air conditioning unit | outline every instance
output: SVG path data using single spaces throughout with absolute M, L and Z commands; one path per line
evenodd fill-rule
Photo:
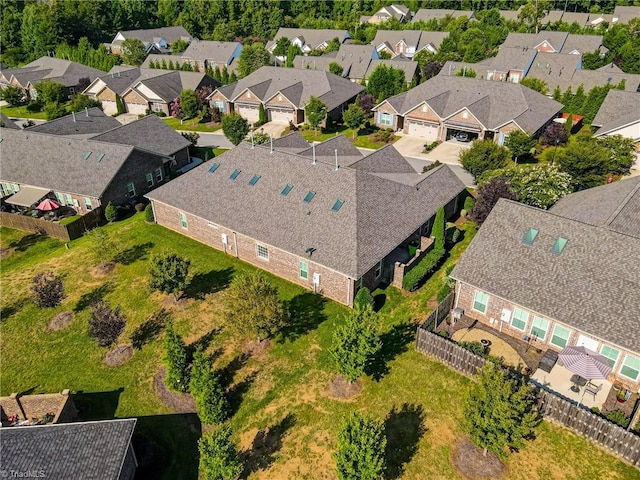
M 464 314 L 464 310 L 461 308 L 454 308 L 451 312 L 451 319 L 453 323 L 461 319 Z

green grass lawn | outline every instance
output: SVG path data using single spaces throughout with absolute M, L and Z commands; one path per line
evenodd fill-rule
M 10 118 L 25 118 L 42 120 L 46 120 L 46 116 L 45 112 L 29 112 L 26 107 L 26 105 L 14 107 L 10 106 L 4 106 L 0 107 L 0 111 Z
M 160 333 L 141 326 L 164 306 L 165 296 L 147 291 L 147 265 L 150 252 L 177 251 L 191 259 L 192 286 L 186 290 L 187 301 L 166 307 L 187 344 L 205 341 L 228 390 L 233 415 L 230 422 L 246 463 L 248 478 L 285 479 L 335 479 L 332 453 L 335 448 L 335 435 L 342 418 L 355 409 L 386 420 L 391 456 L 386 478 L 421 479 L 462 479 L 451 464 L 451 456 L 460 433 L 461 402 L 472 381 L 414 351 L 415 324 L 426 317 L 435 304 L 434 296 L 446 281 L 444 270 L 456 260 L 473 237 L 476 228 L 467 223 L 464 239 L 453 248 L 441 269 L 417 292 L 409 295 L 391 287 L 374 292 L 380 311 L 384 349 L 376 369 L 376 378 L 364 378 L 362 394 L 346 402 L 328 396 L 327 387 L 336 372 L 328 350 L 334 330 L 348 309 L 283 280 L 266 274 L 295 312 L 291 324 L 264 355 L 248 357 L 242 355 L 242 341 L 224 329 L 223 301 L 227 284 L 238 273 L 253 271 L 254 267 L 159 226 L 146 224 L 143 213 L 104 227 L 115 234 L 124 247 L 113 273 L 98 277 L 88 238 L 70 241 L 68 250 L 61 241 L 4 228 L 0 230 L 0 247 L 12 249 L 2 261 L 1 395 L 27 391 L 42 393 L 71 388 L 83 419 L 138 416 L 137 434 L 152 444 L 157 468 L 149 477 L 172 479 L 197 479 L 197 440 L 201 430 L 193 415 L 172 413 L 159 399 L 153 386 L 162 351 Z M 640 472 L 615 459 L 586 440 L 552 424 L 544 423 L 523 451 L 510 456 L 506 466 L 508 479 L 640 479 Z M 105 298 L 113 306 L 120 305 L 128 320 L 120 344 L 142 341 L 129 363 L 111 369 L 102 363 L 106 351 L 87 336 L 89 303 L 95 298 Z M 27 298 L 30 281 L 37 272 L 51 269 L 62 275 L 68 297 L 58 309 L 39 309 Z M 47 325 L 55 312 L 74 311 L 75 318 L 70 326 L 58 332 L 47 332 Z
M 196 157 L 201 158 L 204 162 L 206 158 L 209 160 L 229 150 L 225 148 L 201 147 L 196 147 Z
M 214 132 L 221 129 L 221 125 L 213 127 L 208 127 L 205 123 L 201 123 L 201 117 L 197 117 L 193 119 L 185 120 L 181 123 L 179 119 L 173 117 L 167 116 L 169 117 L 161 117 L 170 127 L 176 130 L 192 131 L 201 132 Z
M 353 136 L 353 130 L 343 125 L 341 125 L 335 128 L 329 130 L 319 129 L 317 133 L 312 129 L 304 130 L 300 130 L 301 135 L 308 141 L 322 142 L 331 138 L 339 134 L 345 135 L 348 139 L 352 141 L 356 147 L 374 149 L 378 149 L 386 145 L 385 143 L 376 142 L 370 132 L 360 131 L 358 136 L 354 139 Z M 398 138 L 397 136 L 394 141 Z

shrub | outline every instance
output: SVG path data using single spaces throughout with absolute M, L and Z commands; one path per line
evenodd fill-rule
M 428 144 L 424 144 L 424 148 L 423 153 L 427 153 L 431 151 L 437 147 L 440 143 L 439 141 L 435 141 L 433 142 Z
M 354 411 L 342 425 L 337 438 L 338 449 L 334 456 L 337 469 L 337 475 L 340 480 L 376 480 L 381 478 L 385 469 L 385 453 L 387 441 L 384 424 Z
M 205 434 L 198 440 L 198 444 L 200 456 L 200 463 L 199 468 L 205 480 L 234 480 L 239 477 L 243 469 L 236 446 L 231 440 L 231 428 L 227 425 Z
M 367 306 L 374 308 L 374 299 L 369 289 L 363 286 L 357 293 L 354 300 L 354 307 L 364 308 Z
M 462 234 L 461 230 L 454 226 L 452 226 L 446 230 L 446 234 L 445 239 L 446 244 L 452 245 L 460 241 Z
M 112 222 L 116 220 L 118 216 L 118 208 L 112 204 L 111 200 L 107 205 L 105 209 L 105 217 L 107 221 L 111 223 Z
M 390 127 L 389 129 L 381 129 L 374 133 L 374 139 L 376 142 L 383 143 L 388 143 L 392 140 L 394 136 L 393 131 Z
M 32 100 L 27 104 L 26 108 L 28 112 L 34 113 L 42 111 L 43 107 L 43 103 L 41 101 L 37 100 Z
M 218 378 L 211 369 L 210 361 L 202 347 L 198 347 L 194 355 L 191 371 L 190 386 L 190 391 L 196 402 L 196 409 L 199 417 L 202 422 L 209 425 L 220 423 L 226 418 L 227 412 L 227 404 L 226 399 Z
M 36 304 L 40 307 L 54 307 L 59 305 L 65 297 L 64 288 L 61 278 L 50 271 L 38 273 L 33 279 L 33 283 L 31 287 L 31 291 Z
M 149 286 L 152 291 L 156 290 L 168 294 L 172 294 L 177 297 L 181 291 L 185 289 L 188 284 L 188 273 L 190 264 L 190 260 L 181 257 L 173 252 L 169 254 L 159 255 L 152 256 L 149 266 Z
M 165 383 L 171 389 L 175 391 L 184 392 L 188 390 L 189 386 L 189 377 L 187 367 L 187 352 L 186 347 L 182 339 L 175 331 L 172 320 L 168 320 L 165 325 L 164 348 L 164 353 L 162 359 L 166 369 Z
M 471 211 L 475 205 L 476 202 L 474 197 L 473 196 L 469 196 L 465 198 L 464 204 L 464 208 L 467 212 L 471 212 Z
M 136 203 L 135 205 L 135 209 L 138 213 L 143 211 L 145 208 L 145 204 L 143 203 Z
M 459 346 L 473 353 L 482 357 L 486 357 L 484 346 L 478 341 L 462 341 L 457 343 Z
M 153 209 L 151 204 L 148 204 L 145 208 L 144 210 L 145 214 L 145 221 L 151 223 L 155 222 Z
M 630 422 L 630 418 L 626 414 L 620 410 L 613 410 L 613 411 L 606 413 L 604 416 L 606 419 L 624 428 L 628 426 Z
M 439 250 L 434 248 L 434 249 L 423 257 L 409 272 L 404 275 L 403 282 L 403 289 L 410 291 L 417 289 L 421 281 L 435 270 L 444 254 L 444 250 Z
M 99 347 L 108 347 L 114 344 L 121 333 L 125 326 L 125 316 L 121 313 L 119 305 L 115 310 L 111 309 L 110 305 L 103 300 L 99 300 L 91 305 L 91 311 L 89 323 L 89 336 L 97 339 Z
M 429 165 L 423 167 L 422 173 L 425 173 L 442 165 L 442 163 L 438 160 L 436 160 L 436 161 Z
M 66 110 L 64 106 L 60 104 L 53 102 L 47 102 L 44 107 L 44 110 L 47 120 L 53 120 L 60 117 L 66 115 Z
M 289 127 L 288 127 L 291 132 L 298 131 L 298 126 L 294 124 L 290 119 L 289 121 Z

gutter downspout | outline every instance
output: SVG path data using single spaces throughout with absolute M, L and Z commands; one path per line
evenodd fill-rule
M 236 232 L 233 232 L 234 241 L 235 255 L 237 259 L 238 257 L 238 246 Z
M 347 278 L 347 305 L 350 307 L 352 307 L 351 291 L 351 287 L 352 279 L 348 277 Z

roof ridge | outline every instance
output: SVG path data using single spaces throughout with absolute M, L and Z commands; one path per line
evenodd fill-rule
M 605 222 L 606 225 L 611 225 L 615 219 L 621 212 L 627 204 L 640 190 L 640 181 L 638 181 L 634 188 L 631 189 L 631 190 L 619 205 L 614 211 L 607 219 Z

